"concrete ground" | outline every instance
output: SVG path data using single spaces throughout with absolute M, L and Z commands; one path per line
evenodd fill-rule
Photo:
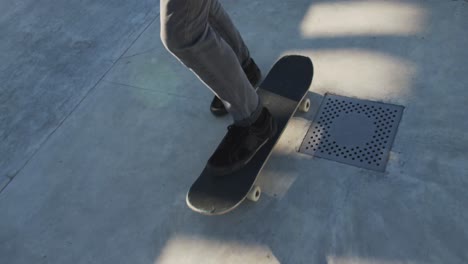
M 396 1 L 226 0 L 222 1 L 244 37 L 254 58 L 265 73 L 283 54 L 302 54 L 312 57 L 316 71 L 310 94 L 314 105 L 309 113 L 297 115 L 291 122 L 261 174 L 260 181 L 264 194 L 257 204 L 246 202 L 232 213 L 218 217 L 206 217 L 190 211 L 185 204 L 186 192 L 223 136 L 230 119 L 213 117 L 207 110 L 213 95 L 196 78 L 164 49 L 159 40 L 158 0 L 131 1 L 115 0 L 94 1 L 8 0 L 0 3 L 0 138 L 0 263 L 113 263 L 331 263 L 335 264 L 368 263 L 388 264 L 403 263 L 468 263 L 468 153 L 467 119 L 468 101 L 468 2 L 460 0 Z M 299 154 L 297 150 L 325 92 L 404 105 L 405 110 L 385 174 Z

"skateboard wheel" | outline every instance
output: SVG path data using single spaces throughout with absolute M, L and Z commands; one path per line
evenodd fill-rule
M 299 107 L 300 111 L 304 112 L 305 113 L 309 111 L 310 107 L 310 99 L 308 98 L 306 98 L 302 100 Z
M 259 186 L 254 185 L 247 195 L 247 199 L 251 200 L 249 201 L 257 202 L 259 199 L 261 195 L 261 190 Z

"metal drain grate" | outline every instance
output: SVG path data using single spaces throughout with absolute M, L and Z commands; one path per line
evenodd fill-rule
M 316 116 L 300 148 L 300 152 L 363 168 L 379 171 L 384 171 L 387 163 L 388 157 L 404 108 L 400 106 L 351 98 L 335 95 L 327 94 L 324 99 Z

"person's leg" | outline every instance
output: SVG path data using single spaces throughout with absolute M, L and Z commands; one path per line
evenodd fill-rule
M 211 5 L 213 0 L 161 0 L 161 38 L 166 48 L 197 75 L 217 96 L 221 98 L 235 121 L 234 125 L 230 126 L 226 135 L 214 153 L 208 161 L 207 168 L 217 175 L 224 175 L 239 169 L 249 162 L 261 147 L 276 134 L 277 127 L 276 122 L 267 108 L 263 107 L 258 96 L 249 81 L 236 54 L 231 47 L 212 27 L 208 22 Z
M 224 103 L 228 111 L 232 116 L 236 125 L 247 126 L 253 123 L 261 113 L 262 107 L 260 100 L 241 67 L 238 57 L 231 47 L 212 27 L 208 22 L 213 0 L 161 0 L 160 16 L 161 20 L 161 38 L 166 48 L 185 65 L 193 71 Z
M 229 45 L 233 50 L 241 64 L 243 70 L 252 86 L 257 87 L 261 79 L 261 72 L 254 60 L 250 58 L 249 51 L 236 27 L 234 25 L 230 18 L 221 5 L 218 0 L 212 0 L 209 16 L 209 23 L 212 27 Z M 210 105 L 210 109 L 213 114 L 219 116 L 227 114 L 227 112 L 222 101 L 215 95 Z
M 233 50 L 241 64 L 242 68 L 246 68 L 248 62 L 250 58 L 249 50 L 245 44 L 243 39 L 227 13 L 225 11 L 221 5 L 218 0 L 212 0 L 209 16 L 209 23 L 216 31 L 229 45 Z

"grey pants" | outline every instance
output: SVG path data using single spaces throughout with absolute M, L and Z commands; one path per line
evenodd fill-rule
M 206 86 L 212 90 L 223 102 L 227 110 L 232 116 L 236 124 L 244 126 L 251 124 L 260 114 L 262 107 L 260 100 L 245 74 L 242 67 L 249 61 L 250 54 L 242 38 L 225 11 L 217 0 L 160 0 L 161 39 L 165 47 L 186 66 L 192 70 Z

